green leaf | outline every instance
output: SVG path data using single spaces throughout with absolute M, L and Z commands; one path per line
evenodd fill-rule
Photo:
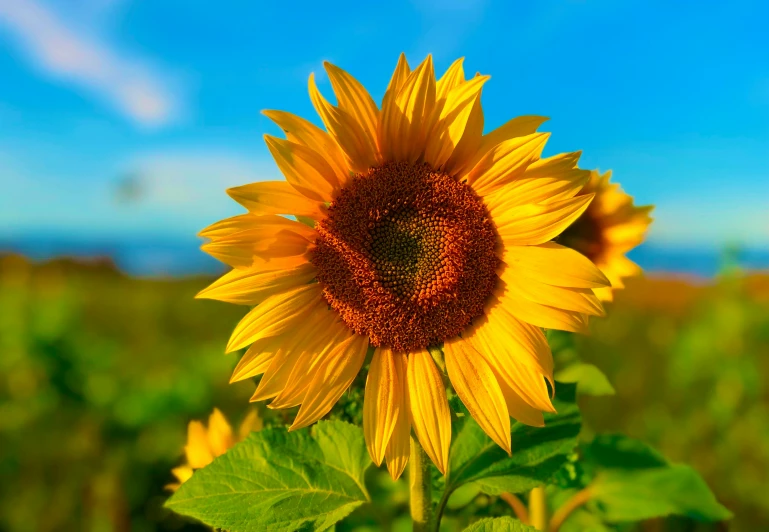
M 315 226 L 315 220 L 309 217 L 297 215 L 296 220 L 312 228 L 316 227 Z
M 536 529 L 510 517 L 500 517 L 498 518 L 488 518 L 482 519 L 474 523 L 464 530 L 464 532 L 536 532 Z
M 719 521 L 731 518 L 731 514 L 726 508 L 719 504 L 706 484 L 695 470 L 686 465 L 676 465 L 668 467 L 636 470 L 607 470 L 597 476 L 590 488 L 593 498 L 603 506 L 605 520 L 609 522 L 636 521 L 675 514 L 703 521 Z
M 600 396 L 615 395 L 615 390 L 603 372 L 596 365 L 581 363 L 575 363 L 561 370 L 555 374 L 555 379 L 561 382 L 578 383 L 578 393 L 593 396 Z
M 195 472 L 166 503 L 167 507 L 176 512 L 199 520 L 210 526 L 234 532 L 267 531 L 323 530 L 330 527 L 369 499 L 363 483 L 364 470 L 371 464 L 360 428 L 340 421 L 321 421 L 310 429 L 288 433 L 284 427 L 270 428 L 254 433 L 206 467 Z
M 620 434 L 606 434 L 597 436 L 588 444 L 584 445 L 582 449 L 584 460 L 595 467 L 609 469 L 642 469 L 662 467 L 668 465 L 668 462 L 661 453 L 642 441 Z
M 455 436 L 452 443 L 448 476 L 446 480 L 446 488 L 448 495 L 463 484 L 474 483 L 485 493 L 495 495 L 505 492 L 521 493 L 544 483 L 561 467 L 576 444 L 581 427 L 580 413 L 575 401 L 575 385 L 557 383 L 554 404 L 559 413 L 545 415 L 545 427 L 530 427 L 516 422 L 512 428 L 512 456 L 510 456 L 490 439 L 469 415 L 460 416 L 455 422 Z
M 462 486 L 453 491 L 447 502 L 446 507 L 451 510 L 462 508 L 468 505 L 477 497 L 480 492 L 480 488 L 476 484 L 470 483 Z

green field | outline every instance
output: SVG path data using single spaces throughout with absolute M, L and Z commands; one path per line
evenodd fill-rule
M 254 383 L 226 384 L 238 356 L 222 354 L 227 337 L 245 309 L 192 297 L 209 281 L 203 277 L 169 281 L 131 279 L 120 274 L 108 263 L 78 264 L 61 260 L 36 266 L 17 256 L 0 257 L 0 416 L 0 530 L 21 531 L 87 530 L 98 531 L 197 529 L 163 508 L 171 467 L 179 463 L 188 419 L 204 419 L 215 405 L 236 421 L 245 414 Z M 754 531 L 769 520 L 769 392 L 765 376 L 769 374 L 769 276 L 743 276 L 733 272 L 709 284 L 666 279 L 634 280 L 610 307 L 609 318 L 594 321 L 592 335 L 575 341 L 579 356 L 603 369 L 618 392 L 615 397 L 583 397 L 585 433 L 621 431 L 658 446 L 671 460 L 689 463 L 702 473 L 720 501 L 736 514 L 731 530 Z M 356 513 L 344 529 L 366 523 L 389 524 L 393 519 L 370 509 Z M 645 523 L 645 530 L 694 530 L 689 522 Z M 385 485 L 377 489 L 391 498 L 391 508 L 402 508 L 402 490 Z M 487 506 L 489 515 L 507 511 L 502 502 L 483 499 L 472 504 Z

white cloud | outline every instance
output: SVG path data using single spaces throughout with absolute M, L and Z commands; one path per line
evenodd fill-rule
M 271 159 L 250 158 L 239 154 L 220 151 L 183 149 L 185 150 L 156 152 L 136 156 L 123 166 L 137 179 L 141 194 L 141 202 L 154 207 L 160 207 L 192 213 L 199 215 L 221 214 L 223 208 L 229 210 L 235 205 L 224 191 L 228 188 L 258 181 L 284 179 L 277 167 Z
M 42 71 L 49 76 L 69 83 L 107 100 L 123 114 L 142 126 L 160 126 L 168 123 L 178 116 L 176 96 L 171 89 L 169 80 L 158 73 L 143 60 L 125 54 L 98 37 L 96 33 L 70 24 L 48 5 L 38 0 L 0 0 L 0 29 L 5 28 Z
M 115 165 L 109 165 L 98 170 L 99 175 L 110 175 L 110 179 L 73 179 L 73 175 L 55 168 L 33 171 L 21 159 L 0 147 L 0 177 L 5 193 L 0 195 L 0 238 L 18 238 L 27 234 L 62 234 L 84 238 L 148 235 L 194 235 L 202 228 L 220 219 L 246 212 L 225 193 L 227 188 L 257 181 L 284 179 L 274 162 L 266 156 L 245 154 L 225 149 L 195 148 L 173 149 L 136 154 Z

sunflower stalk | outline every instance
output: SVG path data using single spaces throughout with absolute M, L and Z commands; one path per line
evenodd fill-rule
M 536 529 L 543 532 L 548 532 L 548 514 L 546 495 L 544 486 L 540 486 L 531 490 L 529 497 L 529 513 L 530 525 Z
M 410 499 L 410 509 L 414 532 L 428 532 L 432 521 L 432 483 L 428 457 L 416 438 L 412 435 L 410 439 L 409 477 Z
M 592 495 L 590 488 L 589 487 L 579 491 L 574 495 L 562 506 L 556 510 L 550 522 L 550 532 L 558 532 L 565 521 L 573 512 L 588 502 Z

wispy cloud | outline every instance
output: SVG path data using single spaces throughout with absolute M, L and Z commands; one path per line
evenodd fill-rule
M 47 4 L 37 0 L 0 0 L 0 30 L 4 29 L 15 38 L 23 50 L 46 75 L 78 87 L 107 101 L 128 118 L 143 126 L 163 126 L 178 116 L 177 98 L 168 79 L 156 71 L 144 60 L 120 51 L 93 32 L 72 25 Z
M 142 201 L 149 205 L 175 210 L 193 213 L 199 216 L 221 215 L 222 208 L 231 209 L 237 208 L 225 193 L 227 188 L 257 181 L 284 179 L 275 165 L 270 159 L 251 158 L 237 153 L 207 149 L 195 150 L 189 149 L 148 153 L 136 156 L 122 166 L 134 176 L 142 193 Z
M 110 178 L 74 186 L 72 173 L 54 168 L 32 169 L 26 161 L 0 145 L 0 165 L 4 194 L 0 194 L 0 238 L 18 238 L 26 234 L 64 233 L 74 237 L 109 237 L 123 235 L 171 234 L 192 237 L 203 227 L 220 219 L 246 212 L 225 193 L 226 188 L 263 180 L 279 180 L 284 178 L 271 159 L 224 149 L 193 147 L 160 150 L 135 154 L 103 171 Z

